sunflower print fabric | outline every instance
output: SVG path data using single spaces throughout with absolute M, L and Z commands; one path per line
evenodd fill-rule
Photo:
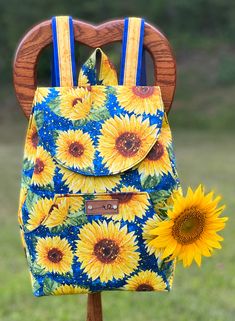
M 170 128 L 165 114 L 159 87 L 118 86 L 114 68 L 106 58 L 101 75 L 103 79 L 96 80 L 93 55 L 82 68 L 79 78 L 79 86 L 75 88 L 63 87 L 40 88 L 36 91 L 25 144 L 19 214 L 22 237 L 30 270 L 34 296 L 88 293 L 111 290 L 146 291 L 170 291 L 174 270 L 174 260 L 161 259 L 161 249 L 156 249 L 151 246 L 151 237 L 148 232 L 156 227 L 156 223 L 166 218 L 166 204 L 170 203 L 172 193 L 180 193 L 180 187 L 176 170 Z M 103 214 L 86 215 L 86 200 L 111 200 L 116 199 L 119 205 L 118 214 Z

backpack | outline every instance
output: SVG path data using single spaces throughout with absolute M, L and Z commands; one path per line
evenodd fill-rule
M 171 132 L 164 108 L 160 86 L 146 86 L 144 78 L 143 53 L 144 19 L 130 18 L 125 19 L 122 49 L 120 79 L 118 84 L 117 75 L 114 67 L 106 55 L 98 47 L 82 67 L 77 80 L 75 63 L 74 48 L 73 22 L 71 17 L 53 17 L 52 22 L 53 44 L 53 72 L 52 87 L 40 87 L 36 90 L 25 143 L 19 210 L 18 215 L 22 240 L 25 250 L 31 278 L 34 296 L 88 293 L 112 290 L 147 291 L 169 291 L 172 286 L 175 264 L 175 260 L 161 259 L 161 250 L 153 248 L 150 243 L 152 235 L 147 232 L 154 228 L 158 222 L 166 219 L 166 204 L 171 204 L 173 195 L 181 192 L 174 156 Z M 96 71 L 96 56 L 101 55 L 100 73 Z

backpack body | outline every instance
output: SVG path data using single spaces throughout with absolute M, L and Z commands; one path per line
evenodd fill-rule
M 125 19 L 122 60 L 121 78 L 118 86 L 115 69 L 102 52 L 99 80 L 95 68 L 96 53 L 84 64 L 80 72 L 77 87 L 74 64 L 72 21 L 70 17 L 53 18 L 52 25 L 54 41 L 54 87 L 37 88 L 26 136 L 19 213 L 19 219 L 23 243 L 25 248 L 33 287 L 34 296 L 80 293 L 90 293 L 109 290 L 160 291 L 170 290 L 173 278 L 175 262 L 171 260 L 160 260 L 160 252 L 150 246 L 151 237 L 148 232 L 156 227 L 157 222 L 166 218 L 166 205 L 171 204 L 172 194 L 181 192 L 175 164 L 171 133 L 161 96 L 161 89 L 157 86 L 142 86 L 141 79 L 142 47 L 144 31 L 144 21 L 136 18 Z

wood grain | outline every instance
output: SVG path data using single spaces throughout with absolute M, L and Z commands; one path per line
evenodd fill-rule
M 17 98 L 26 116 L 29 117 L 31 111 L 34 94 L 37 84 L 36 74 L 37 64 L 40 54 L 45 47 L 52 43 L 51 21 L 47 20 L 37 25 L 27 33 L 20 43 L 16 52 L 13 69 L 13 74 L 14 86 Z M 155 84 L 161 86 L 162 95 L 166 111 L 169 111 L 174 97 L 176 82 L 176 63 L 169 42 L 161 32 L 150 24 L 146 23 L 145 28 L 144 46 L 149 52 L 153 58 L 154 66 Z M 124 20 L 118 20 L 110 21 L 98 26 L 94 26 L 81 21 L 74 20 L 74 30 L 75 40 L 83 44 L 93 48 L 99 47 L 114 42 L 121 41 L 122 39 Z
M 93 293 L 95 294 L 90 294 L 88 295 L 87 312 L 87 321 L 102 321 L 102 311 L 101 294 L 99 293 Z

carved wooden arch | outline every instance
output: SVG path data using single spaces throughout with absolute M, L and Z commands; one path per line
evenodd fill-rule
M 40 54 L 45 47 L 52 43 L 52 39 L 51 20 L 47 20 L 37 25 L 28 32 L 21 41 L 16 52 L 13 69 L 14 86 L 17 98 L 26 116 L 29 117 L 31 111 L 34 94 L 37 84 L 36 74 L 37 64 Z M 176 63 L 169 42 L 161 32 L 150 24 L 146 23 L 145 28 L 144 46 L 149 52 L 153 58 L 154 66 L 155 84 L 161 86 L 162 95 L 166 111 L 170 110 L 174 95 L 176 83 Z M 94 26 L 78 20 L 74 20 L 74 30 L 75 40 L 83 44 L 93 48 L 99 47 L 114 42 L 122 40 L 124 20 L 116 20 L 107 22 L 98 26 Z

